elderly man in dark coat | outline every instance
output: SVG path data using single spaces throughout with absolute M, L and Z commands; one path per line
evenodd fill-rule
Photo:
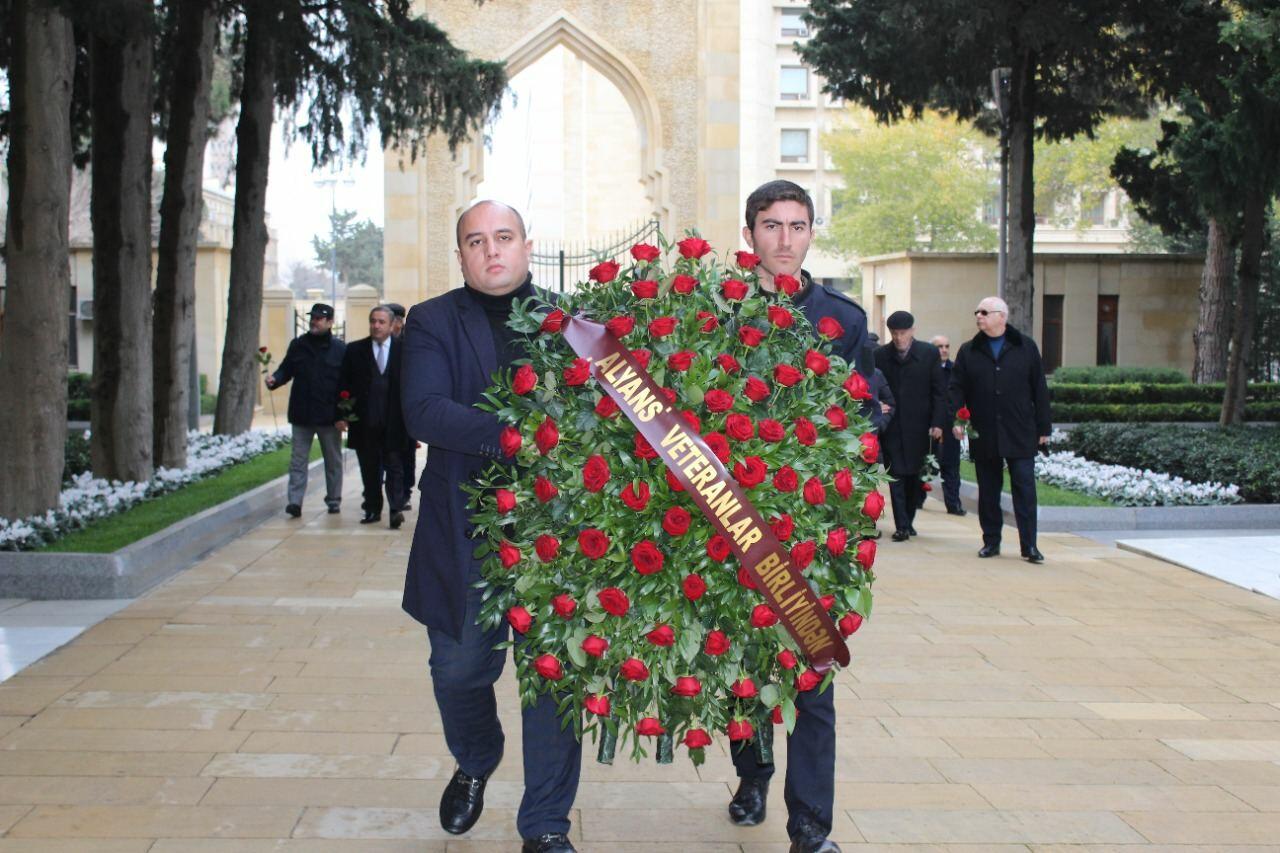
M 1039 446 L 1047 445 L 1051 431 L 1048 388 L 1038 347 L 1031 338 L 1007 323 L 1008 306 L 996 296 L 981 300 L 975 313 L 979 333 L 959 348 L 950 384 L 950 402 L 953 409 L 967 408 L 970 414 L 970 456 L 975 466 L 979 492 L 979 516 L 984 544 L 978 557 L 988 558 L 999 555 L 1003 520 L 1000 504 L 1004 466 L 1009 468 L 1013 507 L 1019 533 L 1022 558 L 1040 564 L 1044 559 L 1036 544 L 1037 497 L 1033 461 Z M 956 439 L 962 438 L 966 429 L 958 424 L 952 429 Z
M 945 416 L 945 389 L 938 350 L 930 344 L 914 339 L 914 318 L 908 311 L 896 311 L 886 320 L 892 340 L 876 350 L 876 366 L 885 376 L 897 404 L 897 410 L 882 435 L 882 446 L 889 470 L 894 479 L 890 486 L 895 528 L 893 541 L 904 541 L 916 533 L 913 524 L 921 488 L 920 472 L 930 448 L 930 440 L 941 437 Z

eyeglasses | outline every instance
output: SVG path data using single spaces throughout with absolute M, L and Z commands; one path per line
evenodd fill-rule
M 974 311 L 974 316 L 987 316 L 990 314 L 1003 314 L 1004 312 L 996 310 L 979 309 Z

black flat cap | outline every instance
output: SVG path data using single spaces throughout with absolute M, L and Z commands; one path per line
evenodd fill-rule
M 889 330 L 904 330 L 914 328 L 914 318 L 910 312 L 900 310 L 891 314 L 887 319 L 886 324 Z
M 334 308 L 330 305 L 323 303 L 314 303 L 308 315 L 332 319 L 334 316 Z

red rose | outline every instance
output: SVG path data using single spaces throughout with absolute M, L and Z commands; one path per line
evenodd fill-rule
M 779 725 L 783 723 L 782 710 L 782 706 L 778 705 L 772 709 L 770 717 L 772 724 Z
M 847 637 L 853 634 L 860 628 L 864 618 L 859 614 L 855 612 L 848 612 L 838 622 L 839 629 L 843 637 Z
M 646 680 L 649 676 L 649 671 L 645 664 L 636 658 L 632 657 L 627 659 L 620 667 L 620 675 L 625 679 L 632 681 L 641 681 Z
M 575 600 L 569 594 L 563 593 L 552 597 L 551 602 L 555 613 L 561 617 L 567 619 L 571 617 L 576 610 L 577 604 Z
M 801 692 L 807 692 L 822 683 L 823 677 L 813 669 L 807 669 L 796 678 L 795 683 L 796 689 Z
M 734 466 L 733 474 L 735 478 L 744 489 L 751 489 L 763 482 L 767 475 L 767 466 L 760 456 L 749 456 Z
M 650 500 L 650 489 L 646 482 L 641 481 L 637 490 L 632 482 L 626 484 L 620 494 L 620 498 L 627 507 L 637 512 L 644 510 Z
M 673 629 L 668 625 L 660 625 L 646 634 L 646 637 L 652 644 L 663 647 L 669 647 L 674 645 L 675 637 Z
M 534 437 L 536 446 L 541 454 L 545 455 L 559 443 L 559 434 L 557 426 L 554 420 L 548 417 L 544 419 L 536 431 Z
M 688 531 L 691 521 L 691 517 L 687 510 L 680 507 L 671 507 L 665 513 L 663 518 L 662 527 L 669 535 L 677 537 L 683 535 Z
M 804 360 L 805 367 L 816 375 L 824 375 L 828 373 L 830 366 L 830 360 L 824 355 L 815 350 L 810 349 L 806 352 Z
M 685 735 L 684 743 L 690 750 L 695 749 L 700 749 L 710 745 L 712 741 L 708 733 L 703 729 L 691 729 Z
M 696 432 L 701 434 L 702 428 L 701 422 L 697 415 L 692 410 L 683 410 L 679 413 L 686 423 Z
M 789 650 L 784 650 L 778 654 L 776 659 L 781 667 L 787 670 L 794 669 L 798 664 L 798 660 L 795 654 Z
M 504 541 L 499 548 L 498 555 L 504 568 L 509 569 L 518 563 L 522 557 L 521 553 L 513 544 L 508 541 Z
M 582 469 L 584 486 L 589 492 L 595 493 L 600 491 L 611 478 L 610 468 L 606 460 L 598 454 L 589 457 Z
M 731 692 L 739 698 L 744 699 L 752 698 L 759 694 L 754 681 L 750 678 L 742 678 L 734 682 L 731 686 Z
M 756 377 L 752 376 L 747 379 L 743 393 L 754 402 L 762 402 L 769 397 L 771 391 L 767 383 Z
M 632 356 L 640 363 L 640 365 L 646 369 L 648 368 L 652 355 L 651 351 L 644 349 L 630 350 Z
M 610 541 L 606 534 L 596 528 L 586 528 L 580 532 L 577 539 L 580 552 L 592 560 L 598 559 L 606 553 L 609 547 Z
M 350 400 L 351 396 L 350 392 L 346 390 L 341 390 L 338 397 L 342 400 Z
M 675 331 L 678 322 L 677 318 L 670 316 L 661 316 L 650 321 L 648 328 L 650 335 L 655 338 L 661 338 L 669 335 Z
M 878 436 L 874 433 L 868 432 L 860 436 L 859 440 L 863 448 L 861 457 L 866 464 L 874 464 L 879 456 L 880 450 L 880 444 Z
M 850 375 L 842 385 L 851 398 L 857 400 L 869 400 L 872 396 L 870 389 L 866 381 L 858 372 L 854 371 Z
M 826 499 L 826 490 L 822 482 L 817 477 L 811 477 L 804 483 L 803 494 L 804 500 L 811 505 L 816 505 L 824 503 Z
M 264 346 L 260 346 L 258 350 L 260 354 L 261 353 L 264 354 L 268 352 L 268 347 Z
M 736 413 L 726 416 L 725 431 L 729 438 L 742 442 L 750 440 L 755 435 L 755 425 L 750 417 L 743 414 Z
M 650 460 L 658 458 L 658 453 L 641 433 L 638 432 L 633 435 L 633 450 L 636 457 L 641 459 Z
M 774 276 L 774 282 L 778 289 L 789 296 L 793 295 L 800 289 L 800 282 L 792 276 L 784 274 Z
M 784 364 L 780 364 L 774 367 L 773 375 L 774 379 L 777 383 L 786 387 L 791 387 L 795 385 L 804 378 L 804 373 L 790 365 Z
M 794 532 L 794 522 L 791 516 L 786 513 L 781 516 L 771 520 L 770 525 L 775 535 L 780 541 L 788 541 Z
M 637 572 L 643 575 L 655 574 L 663 568 L 664 562 L 664 556 L 652 541 L 644 540 L 634 546 L 631 552 L 631 560 Z
M 690 237 L 676 243 L 682 257 L 689 259 L 697 259 L 702 257 L 711 251 L 711 246 L 706 240 L 695 237 Z
M 620 339 L 631 333 L 634 328 L 635 324 L 634 318 L 628 315 L 618 315 L 606 322 L 606 329 L 615 337 Z
M 726 299 L 733 300 L 741 300 L 745 298 L 747 294 L 747 287 L 745 283 L 740 280 L 734 279 L 727 279 L 721 283 L 722 293 Z
M 761 603 L 755 606 L 751 612 L 750 621 L 751 625 L 756 628 L 766 628 L 777 624 L 779 620 L 777 615 L 769 605 Z
M 794 430 L 797 441 L 802 445 L 807 446 L 812 446 L 816 443 L 817 437 L 817 433 L 815 425 L 807 418 L 801 417 L 794 420 Z
M 723 353 L 715 358 L 721 369 L 726 373 L 738 373 L 741 369 L 741 365 L 731 354 Z
M 751 723 L 745 720 L 731 720 L 727 726 L 727 733 L 731 742 L 747 740 L 751 739 L 754 735 L 754 731 Z
M 846 500 L 851 496 L 854 485 L 852 475 L 848 468 L 839 470 L 835 475 L 833 484 L 835 489 L 842 499 Z
M 790 557 L 793 564 L 797 569 L 802 571 L 806 569 L 812 562 L 816 553 L 816 544 L 811 540 L 805 540 L 795 544 L 791 549 L 790 553 Z
M 635 726 L 635 730 L 638 735 L 647 736 L 656 736 L 664 734 L 665 730 L 657 719 L 653 717 L 645 717 L 638 721 Z
M 667 358 L 667 363 L 670 368 L 676 371 L 681 372 L 688 370 L 696 356 L 694 352 L 687 350 L 683 350 L 672 354 Z
M 829 531 L 826 538 L 826 549 L 834 556 L 839 556 L 843 554 L 847 548 L 848 534 L 847 530 L 841 527 Z
M 730 447 L 727 439 L 723 434 L 716 432 L 712 432 L 703 437 L 708 447 L 719 460 L 723 463 L 727 463 L 730 456 Z
M 738 338 L 745 346 L 752 347 L 758 346 L 765 339 L 765 333 L 759 329 L 753 326 L 742 326 L 738 332 Z
M 689 574 L 683 579 L 682 588 L 685 595 L 689 600 L 694 601 L 698 600 L 707 591 L 707 586 L 702 577 L 697 574 Z
M 522 445 L 522 437 L 520 432 L 513 427 L 507 426 L 501 431 L 499 444 L 502 451 L 507 457 L 514 457 Z
M 641 279 L 633 282 L 631 288 L 634 296 L 638 299 L 647 299 L 656 298 L 658 291 L 658 282 L 646 279 Z
M 536 498 L 542 503 L 548 502 L 558 495 L 558 489 L 551 481 L 544 476 L 540 475 L 535 480 L 534 489 Z
M 686 295 L 692 292 L 697 286 L 698 280 L 690 275 L 680 274 L 674 277 L 672 283 L 672 289 L 679 294 Z
M 731 643 L 725 634 L 719 630 L 712 630 L 707 636 L 704 648 L 705 653 L 710 656 L 718 656 L 723 654 L 729 650 Z
M 695 677 L 689 676 L 678 676 L 675 684 L 670 691 L 675 695 L 683 697 L 691 697 L 696 696 L 700 693 L 702 688 L 700 681 Z
M 723 562 L 728 559 L 731 553 L 731 547 L 729 543 L 723 536 L 716 534 L 711 537 L 706 546 L 706 550 L 709 557 L 716 562 Z
M 773 478 L 773 484 L 776 489 L 781 492 L 787 493 L 795 491 L 799 486 L 798 477 L 795 471 L 789 466 L 783 465 L 775 474 Z
M 563 310 L 557 308 L 550 312 L 543 320 L 540 326 L 540 331 L 548 333 L 559 333 L 562 329 L 566 316 Z
M 759 256 L 746 251 L 737 251 L 735 254 L 735 261 L 738 266 L 745 270 L 750 270 L 755 268 L 760 262 Z
M 527 633 L 532 624 L 533 619 L 530 613 L 522 606 L 517 605 L 510 608 L 506 614 L 506 619 L 515 631 L 522 634 Z
M 704 402 L 709 411 L 719 413 L 731 409 L 734 404 L 734 398 L 731 394 L 719 389 L 713 389 L 706 392 L 704 396 Z
M 601 398 L 597 403 L 594 410 L 597 415 L 604 418 L 612 418 L 618 413 L 619 409 L 615 401 L 607 395 Z
M 608 587 L 601 590 L 596 596 L 605 611 L 611 615 L 622 616 L 628 612 L 630 604 L 629 599 L 623 591 L 616 587 Z
M 569 365 L 563 369 L 562 376 L 566 384 L 570 386 L 580 386 L 586 383 L 590 377 L 590 363 L 586 360 L 582 358 L 575 358 Z
M 584 707 L 590 713 L 597 716 L 606 717 L 610 715 L 610 701 L 608 696 L 604 694 L 597 694 L 595 695 L 590 695 L 584 698 Z
M 512 382 L 512 391 L 517 395 L 524 395 L 535 389 L 537 382 L 537 375 L 530 364 L 524 364 L 519 367 L 514 375 Z
M 780 422 L 772 419 L 764 418 L 759 421 L 758 426 L 758 433 L 760 438 L 764 441 L 774 443 L 782 441 L 785 437 L 786 433 L 785 428 Z
M 835 596 L 830 594 L 820 596 L 819 602 L 825 611 L 831 611 L 835 603 Z
M 958 420 L 967 421 L 971 419 L 971 413 L 968 407 L 960 407 L 956 413 L 956 417 Z
M 584 652 L 592 657 L 601 658 L 610 646 L 607 640 L 597 635 L 588 635 L 581 644 L 581 647 Z
M 870 569 L 874 562 L 877 548 L 875 539 L 865 539 L 859 542 L 856 551 L 856 561 L 865 569 Z
M 677 393 L 673 388 L 661 387 L 658 390 L 661 395 L 670 403 L 674 405 L 676 402 L 678 397 Z
M 719 327 L 719 321 L 714 315 L 706 311 L 698 311 L 695 318 L 700 321 L 699 330 L 704 333 L 710 333 Z
M 534 659 L 533 665 L 536 672 L 540 675 L 549 680 L 557 681 L 563 679 L 564 673 L 560 661 L 552 655 L 548 654 L 544 654 Z
M 607 283 L 613 280 L 619 272 L 620 266 L 617 262 L 610 260 L 599 263 L 589 271 L 589 279 L 602 283 Z
M 767 316 L 770 323 L 774 326 L 781 329 L 790 328 L 794 323 L 794 315 L 787 309 L 779 305 L 770 305 L 767 310 Z
M 927 493 L 932 491 L 932 486 L 929 482 L 925 482 L 921 484 L 921 490 Z
M 825 413 L 829 426 L 834 430 L 838 431 L 842 431 L 848 427 L 848 420 L 847 415 L 841 407 L 832 405 Z
M 501 514 L 506 514 L 512 511 L 515 507 L 517 503 L 514 493 L 506 489 L 497 489 L 494 493 L 495 502 L 497 511 Z
M 817 323 L 817 330 L 820 335 L 828 339 L 833 340 L 843 337 L 845 331 L 842 325 L 838 321 L 831 317 L 824 317 Z
M 648 263 L 658 259 L 661 255 L 660 249 L 652 245 L 645 243 L 639 243 L 631 246 L 630 253 L 634 260 L 643 263 Z
M 560 541 L 555 536 L 548 534 L 542 534 L 535 540 L 535 551 L 541 561 L 548 562 L 558 557 L 560 545 Z
M 739 566 L 737 573 L 737 580 L 740 585 L 747 589 L 756 590 L 757 586 L 749 571 L 743 566 Z
M 874 521 L 878 519 L 882 513 L 885 505 L 885 500 L 882 494 L 877 491 L 872 491 L 867 494 L 862 505 L 861 510 L 864 515 Z

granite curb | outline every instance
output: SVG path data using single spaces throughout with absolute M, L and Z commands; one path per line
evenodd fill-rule
M 282 512 L 287 498 L 287 474 L 181 521 L 117 551 L 105 554 L 30 552 L 0 552 L 0 597 L 42 600 L 120 599 L 137 597 L 150 588 L 180 572 L 205 555 Z M 324 490 L 323 459 L 309 464 L 307 495 Z M 344 449 L 344 469 L 349 469 L 355 453 Z

